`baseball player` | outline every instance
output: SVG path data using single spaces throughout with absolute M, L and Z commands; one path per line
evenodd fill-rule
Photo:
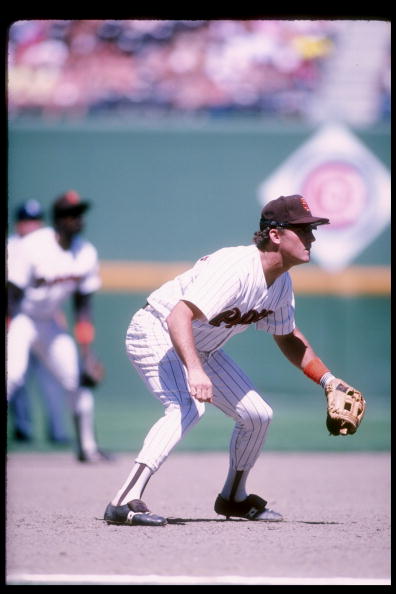
M 149 389 L 164 406 L 165 414 L 150 430 L 128 476 L 105 509 L 104 518 L 107 523 L 155 526 L 164 526 L 167 522 L 165 517 L 152 513 L 141 498 L 149 480 L 162 465 L 173 448 L 203 415 L 206 403 L 210 403 L 235 420 L 229 448 L 229 467 L 224 484 L 215 502 L 214 509 L 220 515 L 256 521 L 278 522 L 283 519 L 281 514 L 267 507 L 267 502 L 257 495 L 247 493 L 246 486 L 247 478 L 262 449 L 272 417 L 272 411 L 245 373 L 221 348 L 233 336 L 244 331 L 253 323 L 257 329 L 271 334 L 284 356 L 312 380 L 324 387 L 336 379 L 316 354 L 307 339 L 296 326 L 294 314 L 295 305 L 289 269 L 293 266 L 309 262 L 311 245 L 315 240 L 313 232 L 318 225 L 328 224 L 330 220 L 312 215 L 305 199 L 297 194 L 272 200 L 262 210 L 259 230 L 254 235 L 253 244 L 224 248 L 202 258 L 189 270 L 166 283 L 149 295 L 146 305 L 133 316 L 126 335 L 126 348 L 129 359 Z
M 53 228 L 45 227 L 27 236 L 20 242 L 8 268 L 8 314 L 10 319 L 8 330 L 7 394 L 10 401 L 17 389 L 24 384 L 31 351 L 44 363 L 66 391 L 70 402 L 76 431 L 77 459 L 83 462 L 93 462 L 112 459 L 109 455 L 99 449 L 96 440 L 94 426 L 94 400 L 91 390 L 81 385 L 80 372 L 94 357 L 91 347 L 95 331 L 92 320 L 92 295 L 100 286 L 97 252 L 93 245 L 80 235 L 83 228 L 83 215 L 91 204 L 81 199 L 77 192 L 71 190 L 57 198 L 52 207 Z M 57 313 L 67 298 L 72 298 L 76 320 L 74 331 L 79 350 Z
M 29 360 L 28 375 L 34 374 L 37 378 L 46 408 L 48 428 L 48 439 L 55 444 L 69 444 L 69 438 L 64 419 L 64 393 L 59 384 L 47 370 L 45 366 L 32 353 Z M 12 259 L 21 238 L 42 227 L 44 223 L 44 214 L 41 206 L 38 201 L 31 199 L 20 204 L 16 209 L 14 220 L 14 233 L 9 236 L 7 242 L 7 256 L 8 262 Z M 14 428 L 14 440 L 28 442 L 32 440 L 33 432 L 31 410 L 29 395 L 24 384 L 16 391 L 10 404 L 10 411 Z

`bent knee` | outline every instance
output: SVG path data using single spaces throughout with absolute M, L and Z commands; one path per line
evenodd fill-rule
M 238 409 L 238 411 L 241 421 L 245 424 L 256 426 L 270 423 L 273 416 L 273 411 L 269 404 L 264 401 L 258 394 L 255 394 L 255 398 L 251 399 Z
M 272 422 L 271 421 L 273 417 L 273 410 L 270 405 L 269 405 L 265 402 L 264 401 L 265 409 L 265 415 L 268 421 L 268 422 Z
M 59 382 L 60 386 L 68 393 L 74 394 L 79 392 L 80 386 L 80 379 L 78 378 L 56 378 Z
M 260 426 L 263 425 L 268 425 L 272 421 L 273 413 L 271 407 L 267 406 L 263 407 L 259 410 L 253 412 L 251 410 L 248 416 L 250 424 L 251 422 L 254 426 L 258 425 Z

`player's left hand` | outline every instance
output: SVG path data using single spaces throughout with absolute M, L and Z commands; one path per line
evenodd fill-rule
M 94 388 L 100 384 L 103 380 L 105 372 L 104 366 L 94 354 L 90 351 L 84 355 L 81 363 L 80 382 L 80 386 Z
M 327 414 L 326 425 L 331 435 L 346 435 L 355 433 L 364 415 L 366 408 L 366 402 L 361 392 L 349 385 L 341 379 L 335 378 L 328 383 L 325 389 L 327 401 Z

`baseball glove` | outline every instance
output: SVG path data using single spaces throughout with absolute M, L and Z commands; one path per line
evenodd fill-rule
M 81 365 L 80 380 L 80 385 L 84 387 L 94 388 L 101 383 L 104 377 L 105 370 L 103 365 L 91 352 L 89 355 L 85 356 L 83 360 Z
M 327 399 L 327 414 L 326 425 L 331 435 L 346 435 L 355 433 L 362 419 L 366 409 L 366 402 L 361 392 L 350 386 L 340 379 L 333 379 L 326 385 L 325 392 Z

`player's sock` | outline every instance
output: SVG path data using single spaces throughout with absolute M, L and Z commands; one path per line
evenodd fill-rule
M 226 481 L 220 495 L 227 500 L 239 501 L 243 501 L 248 495 L 246 491 L 246 482 L 250 469 L 246 470 L 236 470 L 230 467 Z
M 153 472 L 146 464 L 136 463 L 128 477 L 111 502 L 112 504 L 117 506 L 125 504 L 134 499 L 141 499 L 144 490 L 153 473 Z
M 91 391 L 85 388 L 79 388 L 74 414 L 74 418 L 76 429 L 78 445 L 81 452 L 87 455 L 97 452 L 97 446 L 94 423 L 94 399 Z

